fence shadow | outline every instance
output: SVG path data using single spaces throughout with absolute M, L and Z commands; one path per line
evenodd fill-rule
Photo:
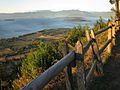
M 104 76 L 100 77 L 96 77 L 92 82 L 90 86 L 89 90 L 119 90 L 120 88 L 120 31 L 117 31 L 116 36 L 116 41 L 115 39 L 116 44 L 112 49 L 112 50 L 111 54 L 103 68 L 104 74 Z

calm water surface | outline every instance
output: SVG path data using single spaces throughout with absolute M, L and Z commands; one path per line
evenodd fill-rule
M 63 28 L 70 28 L 76 26 L 80 24 L 83 25 L 87 25 L 85 24 L 92 26 L 93 26 L 93 25 L 98 18 L 89 17 L 88 19 L 87 17 L 85 21 L 66 21 L 62 19 L 22 19 L 6 20 L 0 20 L 0 38 L 6 38 L 17 37 L 17 36 L 30 33 L 43 30 L 44 29 L 48 29 Z

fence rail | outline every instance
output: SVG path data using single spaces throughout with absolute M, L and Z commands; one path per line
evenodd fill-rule
M 76 50 L 69 53 L 68 54 L 68 49 L 65 56 L 59 61 L 48 69 L 35 79 L 24 87 L 20 89 L 25 90 L 39 90 L 43 88 L 46 84 L 58 74 L 66 67 L 67 67 L 66 75 L 67 77 L 67 89 L 70 90 L 74 90 L 74 88 L 72 78 L 72 68 L 70 64 L 73 62 L 74 62 L 78 70 L 77 75 L 77 86 L 79 87 L 78 90 L 85 90 L 87 86 L 87 85 L 90 81 L 94 71 L 96 67 L 100 69 L 101 72 L 99 73 L 103 73 L 102 70 L 102 66 L 101 53 L 103 53 L 106 48 L 107 48 L 108 53 L 111 53 L 112 46 L 115 45 L 115 34 L 118 28 L 116 28 L 120 25 L 118 25 L 118 21 L 114 21 L 116 22 L 110 22 L 109 26 L 108 27 L 98 31 L 98 32 L 93 33 L 95 32 L 93 30 L 87 31 L 86 30 L 86 35 L 88 42 L 84 47 L 81 42 L 78 41 L 76 45 Z M 91 67 L 87 75 L 85 75 L 85 71 L 83 63 L 85 54 L 88 50 L 89 48 L 91 49 L 93 58 L 92 57 L 92 61 L 93 59 Z M 108 39 L 104 45 L 99 50 L 99 48 L 98 44 L 96 40 L 96 36 L 106 31 L 108 31 Z M 93 48 L 96 47 L 97 47 L 97 49 Z
M 52 66 L 43 73 L 38 77 L 26 86 L 23 88 L 21 89 L 26 90 L 40 90 L 53 78 L 63 70 L 69 63 L 75 59 L 74 56 L 75 58 L 75 52 L 73 51 L 71 52 L 64 57 L 59 61 Z
M 102 33 L 103 32 L 109 29 L 110 28 L 112 28 L 112 26 L 110 26 L 108 27 L 103 29 L 98 31 L 98 32 L 95 33 L 95 36 Z

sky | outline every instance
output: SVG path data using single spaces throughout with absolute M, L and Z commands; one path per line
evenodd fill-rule
M 109 10 L 113 7 L 112 6 L 109 2 L 109 0 L 0 0 L 0 13 L 9 13 L 22 12 L 26 12 L 40 10 L 50 10 L 54 11 L 67 10 L 72 10 L 70 9 L 74 10 L 89 11 L 100 11 L 98 12 L 105 11 L 111 11 Z

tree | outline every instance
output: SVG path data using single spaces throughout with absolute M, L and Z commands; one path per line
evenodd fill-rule
M 115 12 L 116 16 L 116 18 L 119 18 L 120 17 L 119 10 L 119 0 L 111 0 L 109 1 L 111 4 L 115 4 L 115 10 L 114 8 L 110 9 Z
M 112 4 L 116 3 L 115 2 L 115 0 L 110 0 L 109 2 Z

